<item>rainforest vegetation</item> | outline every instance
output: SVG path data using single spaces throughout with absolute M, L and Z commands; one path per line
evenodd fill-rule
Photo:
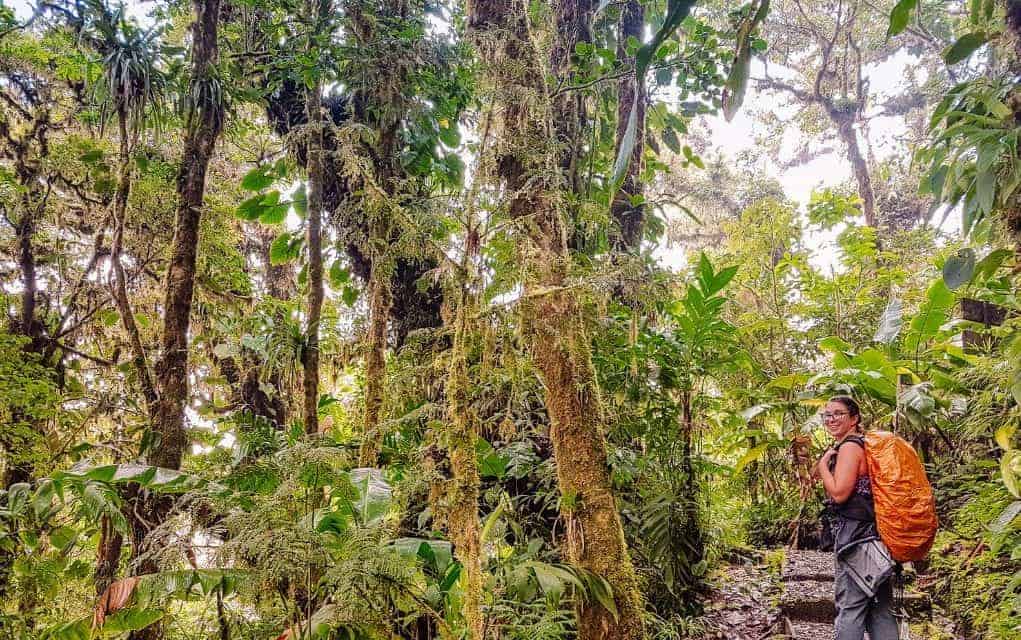
M 931 553 L 912 573 L 940 616 L 912 620 L 913 638 L 1021 638 L 1021 4 L 1018 0 L 259 0 L 0 0 L 0 637 L 15 639 L 609 639 L 738 637 L 711 621 L 711 596 L 728 564 L 772 564 L 783 549 L 816 549 L 822 491 L 809 472 L 829 443 L 818 414 L 828 397 L 843 392 L 860 401 L 869 427 L 895 431 L 917 448 L 933 485 L 941 528 Z

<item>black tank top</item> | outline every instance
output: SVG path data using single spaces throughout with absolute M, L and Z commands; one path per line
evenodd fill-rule
M 875 517 L 875 512 L 870 480 L 867 474 L 857 478 L 854 489 L 849 499 L 840 505 L 828 497 L 823 501 L 833 517 L 829 518 L 834 544 L 834 550 L 838 556 L 858 543 L 879 538 Z M 856 444 L 864 450 L 865 446 L 864 438 L 860 436 L 850 436 L 837 445 L 838 455 L 840 447 L 849 442 Z M 835 468 L 838 456 L 834 455 L 828 463 L 831 474 Z

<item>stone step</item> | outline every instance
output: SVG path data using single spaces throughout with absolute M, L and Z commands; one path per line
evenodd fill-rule
M 786 583 L 780 599 L 780 608 L 784 615 L 792 620 L 808 622 L 831 623 L 836 613 L 833 597 L 833 581 L 815 580 L 800 580 Z M 916 592 L 906 591 L 900 604 L 910 615 L 927 614 L 932 609 L 928 596 Z
M 806 581 L 834 581 L 834 555 L 830 552 L 787 550 L 781 578 L 785 582 Z
M 831 622 L 835 615 L 835 607 L 833 599 L 833 582 L 822 580 L 798 580 L 785 583 L 780 599 L 780 608 L 783 614 L 792 620 L 824 623 Z
M 783 633 L 779 633 L 770 637 L 769 640 L 832 640 L 834 633 L 834 628 L 832 623 L 808 622 L 786 620 Z M 869 633 L 864 634 L 864 640 L 869 640 Z
M 785 635 L 779 636 L 787 640 L 832 640 L 833 636 L 833 627 L 832 623 L 811 622 L 798 621 L 790 622 L 789 620 L 785 630 Z

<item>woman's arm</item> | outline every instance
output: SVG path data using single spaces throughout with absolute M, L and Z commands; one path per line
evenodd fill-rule
M 841 504 L 847 501 L 853 492 L 864 453 L 861 447 L 851 444 L 855 446 L 842 446 L 837 457 L 837 462 L 832 473 L 828 470 L 828 461 L 831 455 L 824 455 L 818 466 L 818 471 L 827 493 L 834 502 Z

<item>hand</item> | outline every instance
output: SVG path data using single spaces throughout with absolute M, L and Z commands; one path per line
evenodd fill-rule
M 837 450 L 833 448 L 829 448 L 821 457 L 814 470 L 814 475 L 821 478 L 823 469 L 829 470 L 829 463 L 832 457 L 837 454 Z

